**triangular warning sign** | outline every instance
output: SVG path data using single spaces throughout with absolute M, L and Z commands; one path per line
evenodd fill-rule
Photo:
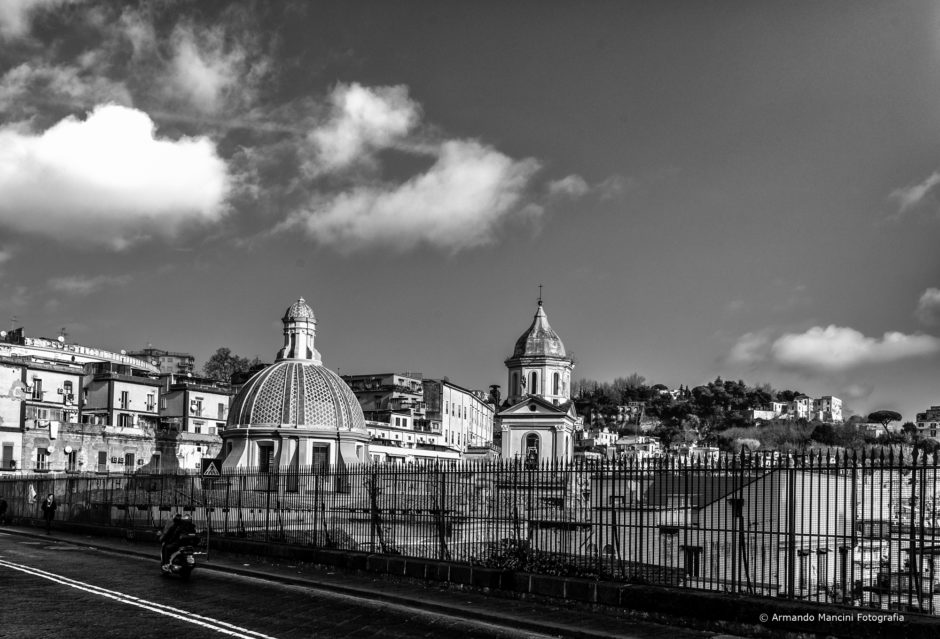
M 204 458 L 202 461 L 202 477 L 220 477 L 219 460 L 214 459 Z

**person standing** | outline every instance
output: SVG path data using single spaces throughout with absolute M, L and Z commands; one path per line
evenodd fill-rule
M 49 493 L 45 499 L 41 502 L 41 507 L 46 524 L 46 530 L 47 534 L 51 534 L 51 524 L 57 509 L 57 504 L 53 493 Z

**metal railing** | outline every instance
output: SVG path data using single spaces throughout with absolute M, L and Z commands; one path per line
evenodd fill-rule
M 702 589 L 934 614 L 940 611 L 940 501 L 937 457 L 842 453 L 829 455 L 783 456 L 775 463 L 745 455 L 713 462 L 668 459 L 597 464 L 535 465 L 512 461 L 437 465 L 365 465 L 343 469 L 316 467 L 226 471 L 219 478 L 204 478 L 194 473 L 153 475 L 33 474 L 0 477 L 0 495 L 9 502 L 8 517 L 38 517 L 41 498 L 52 491 L 60 505 L 56 519 L 134 528 L 156 528 L 176 512 L 190 512 L 200 528 L 211 528 L 212 534 L 267 542 L 418 557 L 538 573 Z

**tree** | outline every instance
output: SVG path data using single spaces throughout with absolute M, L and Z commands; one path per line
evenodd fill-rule
M 490 398 L 494 405 L 497 412 L 499 409 L 499 404 L 501 396 L 500 388 L 501 390 L 500 384 L 493 384 L 489 386 L 490 392 Z
M 903 418 L 900 414 L 894 411 L 882 410 L 871 412 L 868 416 L 868 421 L 879 423 L 884 427 L 886 435 L 890 435 L 890 431 L 888 429 L 888 424 L 895 421 L 899 421 Z
M 229 348 L 221 347 L 212 355 L 203 367 L 203 374 L 208 378 L 226 383 L 230 383 L 232 375 L 239 372 L 247 371 L 255 363 L 245 358 L 237 355 L 231 352 Z

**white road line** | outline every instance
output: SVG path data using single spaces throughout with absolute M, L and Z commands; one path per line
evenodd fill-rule
M 18 564 L 0 559 L 0 566 L 5 567 L 61 584 L 89 593 L 112 599 L 116 601 L 141 608 L 210 629 L 220 633 L 244 639 L 276 639 L 270 636 L 231 624 L 223 621 L 136 597 L 128 594 L 110 590 L 26 565 Z

